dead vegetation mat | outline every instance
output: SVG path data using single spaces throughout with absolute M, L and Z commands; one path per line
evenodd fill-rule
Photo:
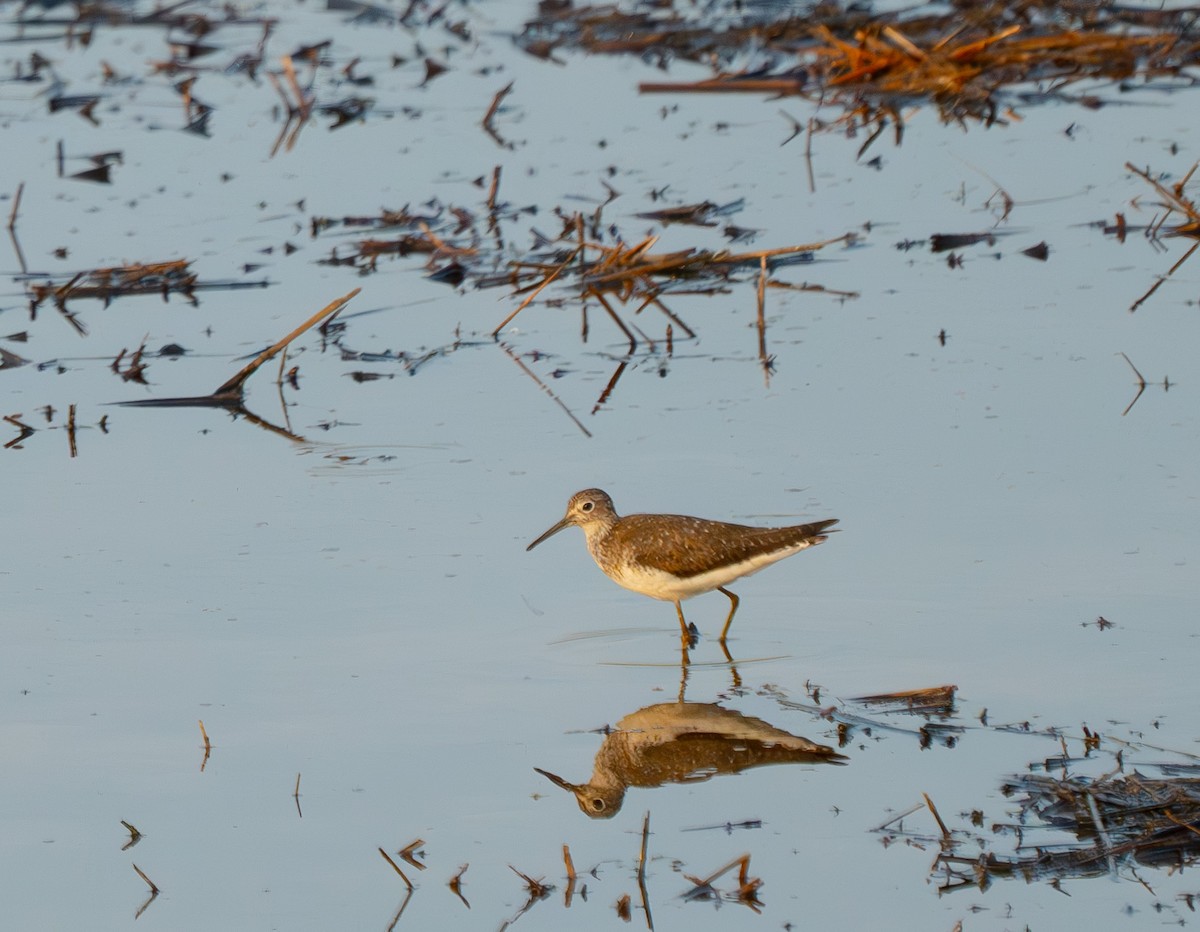
M 698 8 L 677 1 L 593 6 L 546 0 L 518 39 L 529 54 L 557 61 L 560 50 L 637 55 L 667 70 L 676 61 L 710 66 L 714 74 L 702 80 L 643 82 L 642 92 L 745 92 L 810 98 L 837 113 L 814 128 L 851 130 L 873 126 L 877 134 L 890 124 L 899 138 L 903 125 L 902 108 L 933 104 L 944 122 L 992 124 L 1018 118 L 1014 106 L 1059 99 L 1097 108 L 1108 102 L 1100 96 L 1105 85 L 1120 92 L 1152 84 L 1159 88 L 1192 87 L 1196 77 L 1188 72 L 1200 62 L 1200 34 L 1195 29 L 1200 7 L 1148 10 L 1111 3 L 1069 2 L 962 3 L 876 14 L 858 4 L 821 3 L 814 5 L 725 3 Z

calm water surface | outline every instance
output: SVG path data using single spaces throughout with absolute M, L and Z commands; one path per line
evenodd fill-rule
M 388 928 L 402 928 L 613 928 L 623 894 L 645 924 L 636 872 L 643 820 L 650 812 L 646 892 L 654 928 L 1148 928 L 1187 922 L 1195 875 L 1118 862 L 1110 877 L 1029 883 L 1017 878 L 939 897 L 939 829 L 922 796 L 927 793 L 968 857 L 1013 851 L 1016 803 L 1001 786 L 1049 757 L 1084 757 L 1084 726 L 1104 737 L 1080 772 L 1193 761 L 1200 732 L 1194 699 L 1200 513 L 1195 358 L 1199 266 L 1184 264 L 1135 315 L 1127 308 L 1182 256 L 1188 241 L 1105 237 L 1094 221 L 1153 219 L 1153 191 L 1125 162 L 1179 179 L 1200 154 L 1190 93 L 1118 95 L 1102 110 L 1031 106 L 1009 127 L 958 129 L 914 109 L 902 146 L 879 140 L 877 168 L 854 161 L 861 139 L 814 138 L 815 192 L 809 192 L 802 141 L 781 145 L 810 105 L 744 96 L 638 96 L 636 84 L 662 73 L 636 60 L 561 53 L 562 65 L 524 56 L 509 38 L 530 10 L 492 2 L 453 7 L 434 25 L 368 26 L 306 4 L 282 6 L 258 78 L 226 67 L 261 38 L 260 24 L 221 27 L 191 93 L 213 107 L 208 136 L 184 132 L 178 79 L 154 71 L 178 29 L 99 25 L 86 49 L 51 25 L 17 28 L 20 4 L 0 2 L 5 75 L 40 54 L 53 64 L 42 80 L 0 84 L 0 208 L 25 184 L 0 307 L 1 347 L 30 363 L 0 371 L 5 410 L 37 431 L 0 454 L 5 483 L 0 720 L 0 856 L 13 928 L 129 928 L 149 892 L 134 863 L 162 890 L 135 922 L 165 929 Z M 569 289 L 528 307 L 492 341 L 489 334 L 520 302 L 508 291 L 429 281 L 422 256 L 382 259 L 373 275 L 319 261 L 351 250 L 360 230 L 311 232 L 311 220 L 455 204 L 483 219 L 492 169 L 501 165 L 502 228 L 479 241 L 499 269 L 563 227 L 555 212 L 602 212 L 630 243 L 660 233 L 659 250 L 728 247 L 720 227 L 660 226 L 636 214 L 682 203 L 745 201 L 731 222 L 761 231 L 746 251 L 859 235 L 773 277 L 858 295 L 768 291 L 769 380 L 759 364 L 752 273 L 716 296 L 674 296 L 668 303 L 699 335 L 665 348 L 665 317 L 620 311 L 656 343 L 634 351 L 596 306 L 585 344 Z M 839 517 L 842 534 L 743 583 L 727 661 L 715 641 L 727 607 L 719 593 L 686 604 L 702 635 L 683 685 L 674 611 L 605 580 L 573 530 L 526 554 L 576 489 L 605 487 L 621 512 L 668 511 L 765 525 Z M 839 749 L 845 763 L 781 762 L 655 787 L 630 783 L 611 818 L 590 819 L 535 767 L 584 784 L 618 721 L 663 715 L 663 742 L 692 740 L 670 711 L 683 693 L 682 718 L 730 735 L 734 754 L 792 736 Z M 270 285 L 199 292 L 195 307 L 178 295 L 71 301 L 86 337 L 47 302 L 31 320 L 26 285 L 98 267 L 183 258 L 205 281 Z M 320 307 L 358 286 L 336 347 L 310 331 L 289 348 L 300 386 L 277 388 L 274 361 L 249 380 L 247 408 L 300 440 L 215 408 L 114 408 L 111 401 L 206 394 Z M 333 131 L 323 115 L 277 152 L 280 55 L 329 39 L 317 100 L 371 97 L 368 118 Z M 871 712 L 852 697 L 948 684 L 959 687 L 948 719 Z M 744 853 L 761 884 L 756 909 L 736 899 L 736 869 L 713 882 L 723 899 L 688 899 L 693 884 Z M 907 239 L 993 230 L 996 242 L 963 249 L 961 268 Z M 147 357 L 146 385 L 123 381 L 109 364 L 140 346 L 182 345 L 182 359 Z M 123 152 L 107 186 L 57 176 L 59 139 L 72 174 L 94 153 Z M 71 109 L 47 112 L 56 77 L 60 94 L 99 94 L 95 127 Z M 511 148 L 499 147 L 479 126 L 495 93 L 512 82 L 494 123 Z M 556 888 L 532 906 L 513 867 Z M 384 847 L 417 886 L 411 898 L 377 848 Z M 1016 200 L 1006 221 L 990 199 L 999 184 Z M 567 908 L 564 843 L 580 876 Z M 1138 387 L 1123 352 L 1152 383 L 1124 417 Z M 421 838 L 423 872 L 396 853 Z M 395 359 L 442 349 L 412 374 Z M 352 58 L 371 86 L 336 79 Z M 1071 836 L 1038 829 L 1026 843 L 1060 844 Z M 451 66 L 423 86 L 426 56 Z M 466 906 L 446 885 L 463 864 Z M 1045 240 L 1048 262 L 1019 253 Z M 75 405 L 77 456 L 64 428 Z M 122 819 L 144 833 L 132 849 Z

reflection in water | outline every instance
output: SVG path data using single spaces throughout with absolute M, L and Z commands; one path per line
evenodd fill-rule
M 156 398 L 119 402 L 122 406 L 135 407 L 206 407 L 227 409 L 235 418 L 240 416 L 261 427 L 297 442 L 303 442 L 304 438 L 291 431 L 290 426 L 280 427 L 268 422 L 249 411 L 244 405 L 245 383 L 262 365 L 277 355 L 284 353 L 291 342 L 318 324 L 326 325 L 362 288 L 355 288 L 344 296 L 333 301 L 283 338 L 259 354 L 236 374 L 208 395 L 167 398 Z M 287 421 L 287 406 L 282 395 L 282 363 L 279 387 L 282 408 Z
M 767 764 L 798 763 L 841 763 L 847 759 L 830 748 L 775 728 L 764 721 L 712 704 L 681 701 L 652 705 L 624 717 L 606 737 L 595 758 L 592 776 L 585 784 L 572 784 L 540 768 L 534 768 L 560 787 L 573 792 L 582 811 L 591 818 L 610 818 L 621 809 L 626 790 L 631 786 L 653 788 L 668 783 L 702 782 L 718 774 L 736 773 Z

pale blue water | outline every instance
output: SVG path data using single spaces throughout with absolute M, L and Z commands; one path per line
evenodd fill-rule
M 569 55 L 563 67 L 521 56 L 505 37 L 514 13 L 486 5 L 450 10 L 473 25 L 470 44 L 440 32 L 348 26 L 342 14 L 289 6 L 270 45 L 271 57 L 329 36 L 340 65 L 359 54 L 373 88 L 321 88 L 322 98 L 364 92 L 387 114 L 330 133 L 323 118 L 273 159 L 275 91 L 220 69 L 259 38 L 257 26 L 227 31 L 193 93 L 215 107 L 212 139 L 181 133 L 179 96 L 145 62 L 165 55 L 162 30 L 100 29 L 86 51 L 52 40 L 4 46 L 5 72 L 40 48 L 73 94 L 102 90 L 98 129 L 69 111 L 48 115 L 39 85 L 3 85 L 0 193 L 26 183 L 17 231 L 29 269 L 58 275 L 112 263 L 191 258 L 203 278 L 271 280 L 269 289 L 201 292 L 199 308 L 176 297 L 71 302 L 90 331 L 81 339 L 48 304 L 30 321 L 14 255 L 7 259 L 0 334 L 28 330 L 29 342 L 0 345 L 38 364 L 1 372 L 5 408 L 39 431 L 0 458 L 5 479 L 0 724 L 0 843 L 10 923 L 28 928 L 126 928 L 148 893 L 134 862 L 164 891 L 136 921 L 173 929 L 387 927 L 405 889 L 378 853 L 424 838 L 427 867 L 396 928 L 499 928 L 526 900 L 513 866 L 558 888 L 518 920 L 524 929 L 611 926 L 617 897 L 632 894 L 643 815 L 652 812 L 648 885 L 656 928 L 978 928 L 1148 927 L 1189 917 L 1178 895 L 1195 890 L 1191 876 L 1140 869 L 1153 894 L 1131 877 L 1028 885 L 1017 879 L 939 899 L 931 848 L 884 844 L 870 830 L 929 795 L 956 830 L 975 807 L 1002 821 L 1004 778 L 1062 750 L 1057 740 L 985 730 L 976 719 L 1063 727 L 1076 754 L 1083 723 L 1112 739 L 1143 741 L 1126 759 L 1159 760 L 1194 752 L 1198 485 L 1194 362 L 1197 268 L 1185 264 L 1136 315 L 1127 308 L 1182 255 L 1188 241 L 1105 238 L 1092 221 L 1153 219 L 1152 193 L 1125 161 L 1180 177 L 1197 157 L 1190 95 L 1132 95 L 1101 111 L 1028 107 L 1012 127 L 962 132 L 915 112 L 901 147 L 880 139 L 881 172 L 853 162 L 859 140 L 815 139 L 816 192 L 809 194 L 801 141 L 780 147 L 805 104 L 734 97 L 638 97 L 635 83 L 658 73 L 636 61 Z M 498 344 L 467 345 L 407 376 L 397 364 L 345 361 L 310 333 L 292 348 L 302 388 L 283 391 L 296 443 L 218 410 L 111 408 L 109 401 L 211 392 L 255 352 L 352 287 L 344 345 L 360 351 L 417 351 L 485 337 L 517 304 L 505 289 L 459 291 L 424 279 L 421 257 L 383 260 L 373 276 L 316 263 L 348 235 L 308 236 L 311 217 L 369 214 L 435 199 L 485 213 L 486 178 L 501 164 L 501 199 L 538 210 L 505 221 L 503 258 L 560 229 L 552 209 L 594 211 L 610 185 L 621 193 L 602 213 L 632 241 L 662 231 L 661 249 L 725 246 L 718 227 L 653 230 L 649 192 L 668 184 L 668 203 L 747 201 L 734 223 L 763 230 L 751 250 L 860 233 L 860 246 L 830 248 L 776 277 L 859 293 L 856 299 L 769 290 L 770 385 L 758 367 L 753 276 L 718 297 L 668 299 L 700 338 L 635 354 L 604 406 L 592 411 L 625 350 L 619 331 L 594 310 L 587 346 L 571 307 L 530 306 L 500 337 L 593 434 L 589 439 Z M 956 683 L 963 738 L 922 752 L 912 734 L 855 732 L 846 767 L 770 767 L 684 786 L 631 790 L 614 820 L 592 823 L 533 767 L 582 781 L 602 740 L 589 731 L 677 695 L 680 670 L 673 608 L 618 589 L 591 564 L 579 533 L 564 533 L 528 555 L 524 546 L 560 515 L 570 493 L 603 486 L 622 511 L 672 511 L 761 524 L 840 517 L 842 534 L 735 587 L 743 599 L 730 644 L 746 693 L 736 694 L 714 638 L 727 608 L 719 593 L 686 604 L 702 634 L 687 691 L 822 743 L 837 743 L 834 723 L 779 702 L 819 683 L 822 706 L 856 695 Z M 684 901 L 690 884 L 747 851 L 764 911 Z M 123 149 L 109 187 L 56 178 L 53 147 L 60 137 L 71 155 Z M 123 383 L 107 365 L 141 343 L 184 345 L 189 357 L 149 360 L 149 387 Z M 997 229 L 997 245 L 965 248 L 963 268 L 901 240 Z M 273 363 L 251 378 L 247 405 L 266 420 L 283 422 Z M 419 43 L 453 67 L 422 90 L 422 65 L 389 66 Z M 516 149 L 499 149 L 478 126 L 493 94 L 516 82 L 495 123 Z M 563 843 L 590 890 L 564 914 Z M 1009 220 L 997 222 L 991 177 L 1017 200 Z M 77 405 L 79 456 L 68 458 L 67 405 Z M 1123 351 L 1152 383 L 1126 417 L 1136 388 Z M 633 322 L 661 342 L 665 320 L 648 310 Z M 464 862 L 466 908 L 444 885 Z M 138 83 L 103 88 L 100 61 Z M 1052 250 L 1043 264 L 1017 252 L 1044 239 Z M 761 819 L 761 830 L 684 830 Z M 905 821 L 938 836 L 924 809 Z M 145 833 L 130 852 L 121 819 Z M 198 719 L 215 744 L 205 768 Z M 354 370 L 396 376 L 359 384 Z

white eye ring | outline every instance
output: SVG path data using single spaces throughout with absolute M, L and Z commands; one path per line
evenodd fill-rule
M 581 506 L 581 510 L 585 512 L 591 511 L 594 507 L 594 503 L 590 501 L 586 501 Z

